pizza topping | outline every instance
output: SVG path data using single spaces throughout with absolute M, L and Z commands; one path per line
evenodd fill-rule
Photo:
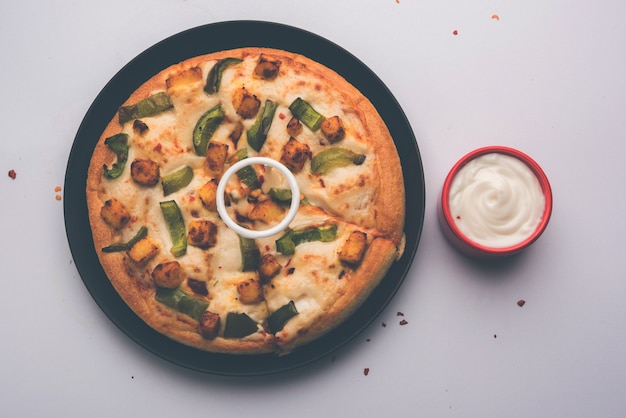
M 183 86 L 201 81 L 202 79 L 202 69 L 196 66 L 186 69 L 175 74 L 166 79 L 166 87 L 168 91 L 177 87 Z
M 224 338 L 242 338 L 256 332 L 258 329 L 257 323 L 244 313 L 228 312 L 224 332 Z
M 208 307 L 208 302 L 199 299 L 187 294 L 179 288 L 172 289 L 162 288 L 156 288 L 155 300 L 171 308 L 196 320 L 200 320 Z
M 248 145 L 258 152 L 260 150 L 266 140 L 267 134 L 271 126 L 274 116 L 278 104 L 268 99 L 265 102 L 262 112 L 257 117 L 254 124 L 248 129 L 247 134 Z
M 193 292 L 195 294 L 203 296 L 208 296 L 208 291 L 207 284 L 205 281 L 197 280 L 192 278 L 188 278 L 187 280 L 187 284 L 189 287 Z
M 264 254 L 260 261 L 258 268 L 259 275 L 263 283 L 267 283 L 272 278 L 279 273 L 282 268 L 281 265 L 273 254 L 268 253 Z
M 254 70 L 254 74 L 259 77 L 266 80 L 272 80 L 276 78 L 278 74 L 280 68 L 281 62 L 278 60 L 271 60 L 261 53 L 261 55 Z
M 243 167 L 236 172 L 237 176 L 241 182 L 247 186 L 252 190 L 260 189 L 261 184 L 255 170 L 252 166 L 248 165 Z M 247 158 L 247 148 L 242 148 L 232 155 L 230 159 L 229 158 L 229 163 L 235 163 L 244 159 Z
M 365 253 L 367 246 L 367 234 L 360 231 L 353 231 L 348 237 L 339 251 L 339 259 L 344 263 L 353 266 L 359 265 Z
M 134 104 L 120 107 L 118 113 L 119 119 L 119 123 L 123 125 L 125 123 L 131 120 L 141 118 L 152 116 L 172 108 L 174 108 L 169 96 L 164 92 L 159 92 L 148 97 Z
M 115 198 L 111 198 L 105 202 L 101 209 L 100 214 L 103 219 L 108 225 L 117 230 L 122 228 L 131 219 L 131 215 L 120 201 Z
M 228 149 L 228 145 L 220 143 L 212 142 L 207 146 L 206 159 L 206 165 L 208 173 L 212 176 L 217 177 L 221 175 L 224 170 L 224 165 L 227 157 Z
M 219 330 L 220 320 L 219 314 L 209 311 L 205 311 L 202 315 L 199 321 L 198 332 L 205 338 L 210 340 L 216 338 Z
M 281 205 L 270 199 L 268 200 L 264 200 L 255 204 L 252 208 L 248 214 L 248 219 L 255 221 L 259 221 L 268 224 L 272 222 L 278 221 L 283 218 L 285 213 L 285 209 Z
M 138 119 L 135 119 L 133 123 L 133 131 L 139 135 L 142 135 L 149 130 L 149 128 L 147 124 L 142 121 Z
M 211 179 L 201 187 L 198 190 L 198 194 L 202 202 L 207 209 L 211 211 L 216 211 L 216 197 L 218 182 L 216 179 Z
M 217 225 L 208 220 L 201 220 L 195 219 L 190 221 L 187 239 L 189 244 L 199 248 L 206 249 L 215 246 L 217 242 Z
M 345 130 L 342 123 L 340 118 L 337 116 L 333 116 L 333 117 L 326 119 L 322 122 L 320 126 L 321 130 L 324 135 L 331 143 L 335 143 L 344 138 L 345 134 Z
M 151 240 L 149 238 L 145 237 L 136 242 L 132 246 L 127 252 L 128 257 L 135 263 L 142 266 L 146 264 L 150 260 L 158 254 L 159 250 L 158 245 Z
M 102 248 L 102 251 L 106 253 L 114 252 L 127 251 L 131 249 L 136 243 L 147 236 L 148 229 L 143 225 L 139 230 L 135 236 L 125 243 L 119 243 L 110 245 L 106 247 Z
M 240 249 L 242 262 L 241 267 L 241 271 L 245 272 L 248 271 L 254 271 L 258 268 L 259 264 L 260 256 L 260 252 L 257 246 L 255 241 L 252 239 L 243 237 L 238 235 L 240 244 Z
M 152 186 L 156 185 L 159 181 L 160 177 L 160 171 L 159 164 L 156 162 L 151 160 L 135 159 L 131 165 L 131 176 L 134 181 L 138 184 L 145 186 Z
M 277 251 L 284 255 L 291 255 L 295 253 L 295 247 L 302 243 L 314 241 L 327 242 L 333 241 L 336 237 L 337 233 L 337 224 L 331 224 L 331 225 L 307 227 L 302 229 L 294 230 L 295 229 L 290 230 L 277 240 L 276 241 L 276 247 Z
M 299 313 L 296 308 L 295 304 L 292 299 L 290 302 L 284 305 L 277 310 L 272 313 L 267 319 L 268 324 L 268 328 L 271 333 L 275 333 L 282 330 L 287 321 Z
M 236 113 L 245 119 L 249 119 L 254 117 L 258 112 L 260 108 L 261 102 L 256 95 L 248 92 L 245 87 L 243 87 L 235 92 L 233 99 L 233 106 L 235 109 Z
M 300 142 L 293 137 L 290 137 L 289 141 L 284 145 L 280 161 L 282 163 L 294 172 L 299 172 L 303 167 L 306 161 L 311 158 L 312 154 L 310 148 L 307 144 Z
M 239 140 L 243 132 L 244 126 L 242 122 L 238 121 L 233 129 L 229 135 L 229 139 L 232 141 L 234 146 L 236 147 Z
M 176 258 L 185 254 L 187 249 L 187 242 L 185 226 L 183 218 L 180 209 L 175 201 L 171 200 L 171 201 L 160 202 L 160 207 L 172 241 L 172 247 L 170 251 Z
M 234 65 L 242 62 L 242 60 L 237 58 L 226 58 L 217 62 L 211 69 L 208 75 L 207 80 L 204 91 L 209 94 L 218 93 L 223 73 L 226 68 L 232 65 Z
M 192 136 L 193 143 L 196 154 L 202 156 L 206 155 L 208 143 L 218 127 L 224 119 L 225 113 L 220 104 L 218 104 L 204 113 L 197 122 L 194 128 Z
M 287 132 L 290 136 L 294 137 L 298 135 L 302 132 L 303 127 L 301 122 L 300 121 L 297 117 L 292 117 L 287 124 Z
M 185 274 L 181 265 L 176 261 L 171 261 L 158 264 L 153 270 L 151 274 L 155 284 L 157 287 L 173 289 L 178 287 L 182 283 L 185 278 Z
M 106 165 L 103 167 L 104 171 L 103 173 L 106 178 L 110 179 L 114 179 L 120 176 L 124 169 L 128 156 L 129 147 L 128 142 L 128 135 L 124 133 L 120 133 L 105 139 L 104 143 L 116 154 L 117 161 L 109 169 Z
M 366 155 L 354 152 L 346 148 L 336 147 L 331 147 L 320 152 L 313 157 L 311 163 L 311 172 L 315 174 L 326 174 L 333 169 L 347 166 L 351 164 L 360 165 L 365 161 Z
M 163 176 L 162 180 L 162 184 L 164 196 L 166 196 L 179 190 L 186 186 L 190 183 L 194 176 L 193 169 L 189 166 L 184 166 L 178 170 Z
M 263 290 L 260 281 L 254 278 L 250 278 L 240 282 L 237 284 L 237 288 L 239 299 L 243 304 L 253 304 L 260 303 L 263 299 Z
M 292 194 L 291 189 L 287 188 L 270 188 L 269 193 L 268 193 L 271 198 L 279 202 L 283 203 L 287 203 L 291 201 L 292 199 Z
M 309 103 L 298 97 L 289 107 L 289 109 L 295 117 L 296 117 L 306 126 L 313 131 L 317 131 L 320 127 L 323 120 L 325 119 L 323 115 L 316 111 Z

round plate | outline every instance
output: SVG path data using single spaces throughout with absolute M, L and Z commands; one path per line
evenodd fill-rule
M 149 351 L 173 363 L 195 370 L 218 375 L 247 376 L 284 372 L 316 361 L 344 345 L 366 328 L 384 309 L 403 282 L 416 252 L 423 224 L 425 203 L 425 189 L 422 163 L 413 132 L 401 108 L 391 93 L 377 76 L 359 60 L 336 44 L 309 32 L 285 25 L 255 21 L 232 21 L 206 25 L 182 32 L 164 40 L 143 52 L 119 71 L 103 89 L 92 104 L 78 130 L 68 161 L 64 189 L 64 212 L 67 237 L 76 266 L 86 287 L 105 314 L 128 336 Z M 90 159 L 94 148 L 102 132 L 127 97 L 143 82 L 164 68 L 188 58 L 212 52 L 248 46 L 270 47 L 300 53 L 333 69 L 359 89 L 375 106 L 386 123 L 396 143 L 403 167 L 406 191 L 406 249 L 401 259 L 394 263 L 384 279 L 362 306 L 347 320 L 331 332 L 288 355 L 279 357 L 273 354 L 245 356 L 209 353 L 176 342 L 153 330 L 130 309 L 116 292 L 101 267 L 93 245 L 87 209 L 85 186 Z

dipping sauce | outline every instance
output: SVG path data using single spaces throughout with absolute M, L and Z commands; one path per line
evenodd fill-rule
M 528 166 L 517 158 L 499 153 L 490 153 L 475 158 L 462 167 L 452 180 L 449 197 L 451 215 L 460 231 L 472 240 L 487 247 L 500 248 L 512 246 L 525 240 L 535 231 L 541 220 L 546 205 L 542 189 L 536 176 Z
M 551 214 L 552 204 L 551 188 L 545 174 L 535 161 L 521 152 L 511 148 L 496 146 L 491 146 L 475 150 L 459 160 L 449 173 L 443 186 L 439 210 L 440 221 L 447 238 L 458 248 L 469 255 L 486 256 L 500 256 L 513 254 L 527 247 L 541 235 L 547 224 Z

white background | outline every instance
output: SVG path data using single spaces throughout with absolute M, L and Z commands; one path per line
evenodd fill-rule
M 437 0 L 204 1 L 192 0 L 23 1 L 0 4 L 0 287 L 0 408 L 5 416 L 217 416 L 562 417 L 622 417 L 626 412 L 626 288 L 624 232 L 626 228 L 624 111 L 626 107 L 626 3 L 620 0 Z M 86 289 L 74 265 L 65 234 L 62 201 L 56 201 L 54 187 L 63 184 L 68 156 L 76 133 L 88 107 L 113 75 L 140 52 L 161 40 L 183 30 L 213 22 L 242 19 L 263 20 L 292 25 L 316 33 L 342 46 L 364 62 L 384 81 L 402 106 L 417 138 L 424 166 L 427 198 L 422 240 L 407 279 L 382 315 L 357 338 L 330 357 L 295 371 L 266 377 L 240 378 L 212 376 L 184 369 L 156 357 L 129 339 L 102 313 Z M 436 216 L 436 198 L 447 171 L 460 156 L 477 147 L 493 144 L 512 146 L 530 154 L 546 171 L 554 191 L 554 211 L 546 233 L 524 255 L 506 263 L 476 263 L 465 259 L 449 247 L 439 229 Z M 6 174 L 11 168 L 18 172 L 15 181 Z M 400 310 L 409 324 L 400 327 Z

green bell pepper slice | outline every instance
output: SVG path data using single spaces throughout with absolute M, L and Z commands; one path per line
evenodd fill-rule
M 207 77 L 207 81 L 204 90 L 206 93 L 211 94 L 218 92 L 220 86 L 223 73 L 226 68 L 232 65 L 238 64 L 244 60 L 236 58 L 229 57 L 221 60 L 216 63 L 211 69 Z
M 129 148 L 128 140 L 129 136 L 124 133 L 120 133 L 105 139 L 104 143 L 116 154 L 116 161 L 109 169 L 105 164 L 103 167 L 104 171 L 103 176 L 109 179 L 114 179 L 120 176 L 123 171 L 128 158 Z
M 123 243 L 112 244 L 106 247 L 102 248 L 102 252 L 109 253 L 116 252 L 127 251 L 137 242 L 142 239 L 146 237 L 148 231 L 146 227 L 142 226 L 139 230 L 136 235 L 127 242 Z
M 337 147 L 331 147 L 320 152 L 313 157 L 311 161 L 311 172 L 314 174 L 326 174 L 336 168 L 347 166 L 351 164 L 360 165 L 365 161 L 366 156 L 363 154 L 357 153 L 345 148 Z
M 195 153 L 200 156 L 206 156 L 207 148 L 211 138 L 224 119 L 225 113 L 220 104 L 218 104 L 210 109 L 202 115 L 195 125 L 192 136 Z
M 163 176 L 161 181 L 163 190 L 164 196 L 166 196 L 179 190 L 186 186 L 190 183 L 193 178 L 193 169 L 189 166 L 185 166 L 178 170 Z
M 118 113 L 119 119 L 119 123 L 123 125 L 125 123 L 131 120 L 146 117 L 152 116 L 174 107 L 169 96 L 164 92 L 159 92 L 144 99 L 134 104 L 120 107 Z
M 310 129 L 315 132 L 319 129 L 321 124 L 325 118 L 322 114 L 316 111 L 309 103 L 298 97 L 289 107 L 289 109 L 292 113 L 295 116 L 306 126 Z
M 246 238 L 239 235 L 240 247 L 241 254 L 242 260 L 241 271 L 245 272 L 250 271 L 254 271 L 258 269 L 260 261 L 260 252 L 258 248 L 254 239 Z
M 173 245 L 170 251 L 176 258 L 185 254 L 186 254 L 187 244 L 186 229 L 180 208 L 174 200 L 168 201 L 160 202 L 160 207 L 170 235 Z
M 228 312 L 224 332 L 224 338 L 242 338 L 258 331 L 257 323 L 244 313 Z
M 275 112 L 278 106 L 278 104 L 270 100 L 266 100 L 262 112 L 260 112 L 254 123 L 247 132 L 247 140 L 249 145 L 256 151 L 260 151 L 265 141 L 273 120 Z
M 330 242 L 336 239 L 337 228 L 337 224 L 330 224 L 332 225 L 308 227 L 303 229 L 294 230 L 290 230 L 287 232 L 275 242 L 277 251 L 284 255 L 291 255 L 295 253 L 295 247 L 302 243 L 314 241 L 326 242 Z
M 273 334 L 283 329 L 283 328 L 288 321 L 299 313 L 296 308 L 295 304 L 293 300 L 291 301 L 272 313 L 267 319 L 268 326 L 268 330 Z
M 194 319 L 199 321 L 209 304 L 207 301 L 201 300 L 189 295 L 178 288 L 173 289 L 157 288 L 155 298 L 157 301 L 169 307 Z

